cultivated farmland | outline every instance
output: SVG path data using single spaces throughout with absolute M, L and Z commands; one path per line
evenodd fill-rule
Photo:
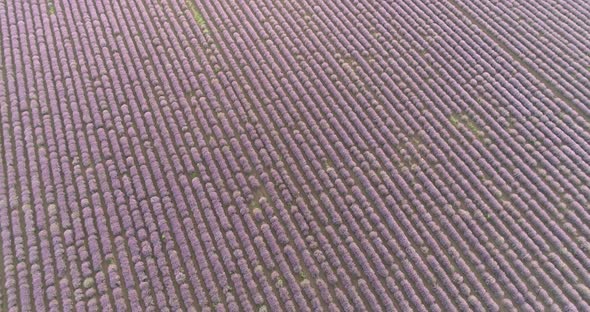
M 579 311 L 590 311 L 590 2 L 582 0 L 277 0 L 4 0 L 0 6 L 0 311 Z

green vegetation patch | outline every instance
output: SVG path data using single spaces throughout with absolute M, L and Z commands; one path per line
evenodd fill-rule
M 480 127 L 474 122 L 472 118 L 466 114 L 462 113 L 458 114 L 454 114 L 449 117 L 449 120 L 453 126 L 458 127 L 459 125 L 463 125 L 477 137 L 481 140 L 484 136 L 484 133 Z
M 187 2 L 187 6 L 188 6 L 192 14 L 194 19 L 198 25 L 205 33 L 209 31 L 207 24 L 202 14 L 193 2 L 192 0 L 188 0 Z
M 55 13 L 55 6 L 53 2 L 54 1 L 48 1 L 47 6 L 47 10 L 49 15 L 54 15 Z
M 198 177 L 199 175 L 198 171 L 196 170 L 190 173 L 189 174 L 189 178 L 192 180 Z

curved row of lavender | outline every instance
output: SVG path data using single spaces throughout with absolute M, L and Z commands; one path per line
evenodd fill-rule
M 365 311 L 555 311 L 590 310 L 590 53 L 590 7 L 585 1 L 425 0 L 391 1 L 348 0 L 256 1 L 234 0 L 111 0 L 43 1 L 0 1 L 0 156 L 0 310 L 79 311 Z

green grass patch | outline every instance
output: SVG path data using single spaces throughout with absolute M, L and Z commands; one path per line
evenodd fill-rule
M 54 1 L 49 1 L 47 4 L 47 8 L 49 16 L 50 15 L 54 15 L 55 13 L 55 6 L 53 2 Z
M 116 263 L 116 261 L 114 257 L 110 257 L 106 259 L 107 266 L 108 265 L 115 265 Z
M 275 285 L 276 288 L 280 288 L 284 287 L 284 282 L 282 278 L 280 277 L 279 276 L 276 280 Z
M 202 14 L 199 10 L 195 5 L 192 0 L 187 0 L 187 5 L 191 12 L 194 19 L 203 32 L 207 33 L 209 30 L 206 22 Z
M 334 167 L 333 162 L 332 163 L 331 159 L 326 158 L 322 161 L 323 169 L 326 170 L 330 169 Z
M 449 119 L 450 121 L 453 126 L 457 126 L 459 124 L 459 120 L 458 116 L 454 114 L 455 115 L 451 115 Z
M 461 124 L 464 126 L 478 138 L 481 139 L 485 137 L 484 133 L 476 123 L 466 114 L 461 113 L 459 114 L 454 114 L 449 117 L 449 120 L 453 126 L 457 127 Z
M 304 280 L 306 280 L 307 276 L 304 270 L 303 269 L 298 273 L 299 279 L 300 282 Z
M 189 177 L 191 180 L 198 177 L 199 175 L 198 171 L 196 170 L 194 171 L 190 173 L 189 172 Z

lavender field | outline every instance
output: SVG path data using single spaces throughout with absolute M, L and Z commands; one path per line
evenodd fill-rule
M 583 0 L 280 0 L 4 0 L 0 6 L 0 311 L 590 311 L 590 2 Z

